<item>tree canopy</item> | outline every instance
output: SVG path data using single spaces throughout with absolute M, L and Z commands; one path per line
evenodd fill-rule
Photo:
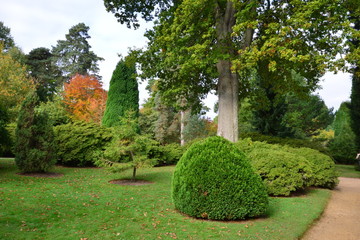
M 11 32 L 10 28 L 6 27 L 2 21 L 0 21 L 0 44 L 4 45 L 3 46 L 3 50 L 9 50 L 10 48 L 15 46 L 14 40 L 10 32 Z
M 25 99 L 26 95 L 34 89 L 34 83 L 32 79 L 28 77 L 27 72 L 25 66 L 24 66 L 14 59 L 12 57 L 9 53 L 4 52 L 2 46 L 0 46 L 0 102 L 2 106 L 11 112 L 9 112 L 11 119 L 15 119 L 17 113 L 20 108 L 21 102 Z
M 69 29 L 69 33 L 65 35 L 66 40 L 58 40 L 56 46 L 53 46 L 52 51 L 54 58 L 55 62 L 62 72 L 63 76 L 64 76 L 69 80 L 72 76 L 76 74 L 85 75 L 94 75 L 98 74 L 99 70 L 98 66 L 98 62 L 103 60 L 103 58 L 97 56 L 94 52 L 90 50 L 92 48 L 88 42 L 90 36 L 88 32 L 90 28 L 83 23 L 79 23 Z
M 57 66 L 53 63 L 52 58 L 53 56 L 49 49 L 42 47 L 31 50 L 28 55 L 27 53 L 26 60 L 26 64 L 27 64 L 30 76 L 32 76 L 37 86 L 37 92 L 39 97 L 41 101 L 45 101 L 55 93 L 58 86 L 61 81 L 62 83 L 62 78 L 61 73 Z
M 66 105 L 67 109 L 71 114 L 73 118 L 77 120 L 90 121 L 100 123 L 103 116 L 105 110 L 105 106 L 107 98 L 107 93 L 102 87 L 101 83 L 95 76 L 83 75 L 76 74 L 70 81 L 69 83 L 65 83 L 64 88 L 64 102 Z
M 259 71 L 259 67 L 264 68 L 274 76 L 272 82 L 274 91 L 281 93 L 299 87 L 292 77 L 293 70 L 307 80 L 304 88 L 314 88 L 320 76 L 327 70 L 335 70 L 343 66 L 344 60 L 335 58 L 340 53 L 345 53 L 344 39 L 349 33 L 350 23 L 347 18 L 347 10 L 341 6 L 341 0 L 333 1 L 328 0 L 324 1 L 313 0 L 303 1 L 294 0 L 288 1 L 232 1 L 228 0 L 214 1 L 205 0 L 195 1 L 186 0 L 182 1 L 156 1 L 146 0 L 140 1 L 104 0 L 107 10 L 113 12 L 120 22 L 138 27 L 137 13 L 141 15 L 145 20 L 150 20 L 157 16 L 154 29 L 146 33 L 150 41 L 148 47 L 141 57 L 143 76 L 159 78 L 159 89 L 165 98 L 174 99 L 185 98 L 190 105 L 203 98 L 211 90 L 216 90 L 219 97 L 219 117 L 218 134 L 232 141 L 237 141 L 238 111 L 238 96 L 240 91 L 244 91 L 250 79 L 249 76 L 252 71 Z

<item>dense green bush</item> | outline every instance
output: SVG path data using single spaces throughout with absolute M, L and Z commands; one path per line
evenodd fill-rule
M 336 172 L 335 165 L 334 161 L 328 156 L 317 151 L 313 149 L 305 148 L 293 148 L 287 147 L 285 150 L 307 159 L 310 164 L 314 175 L 313 180 L 312 186 L 328 188 L 333 189 L 338 183 L 338 173 Z
M 185 148 L 176 143 L 172 143 L 172 144 L 163 145 L 159 146 L 159 151 L 158 162 L 157 166 L 162 166 L 173 165 L 177 163 L 183 154 L 185 150 Z
M 257 133 L 253 132 L 251 133 L 244 133 L 240 134 L 240 138 L 243 139 L 249 138 L 253 141 L 266 142 L 269 144 L 273 144 L 286 145 L 291 147 L 298 148 L 304 147 L 314 149 L 319 151 L 325 154 L 330 155 L 330 154 L 326 147 L 325 147 L 319 142 L 315 141 L 311 141 L 304 139 L 284 138 L 272 136 L 264 135 Z
M 61 125 L 54 127 L 55 133 L 55 139 L 58 146 L 58 153 L 59 163 L 68 166 L 93 166 L 95 162 L 100 154 L 104 149 L 106 144 L 111 141 L 112 137 L 111 131 L 109 129 L 102 127 L 95 123 L 91 123 L 80 121 Z
M 262 178 L 267 188 L 268 194 L 276 196 L 287 196 L 296 191 L 304 189 L 313 183 L 313 172 L 307 159 L 303 157 L 287 151 L 281 145 L 273 145 L 262 142 L 253 142 L 248 139 L 244 140 L 240 140 L 237 145 L 240 149 L 246 153 L 256 171 Z
M 230 142 L 220 137 L 211 137 L 193 144 L 184 154 L 176 166 L 172 182 L 172 197 L 176 208 L 184 213 L 197 218 L 224 220 L 243 219 L 249 217 L 259 216 L 265 213 L 268 205 L 268 198 L 265 187 L 260 178 L 253 170 L 245 155 Z
M 39 99 L 36 93 L 31 93 L 24 101 L 20 110 L 17 124 L 15 146 L 14 148 L 15 152 L 15 162 L 21 172 L 45 172 L 51 169 L 56 161 L 56 150 L 54 142 L 54 136 L 52 124 L 46 112 L 40 111 L 36 108 L 39 104 Z

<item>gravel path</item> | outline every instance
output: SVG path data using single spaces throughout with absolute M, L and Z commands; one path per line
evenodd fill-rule
M 360 240 L 360 179 L 354 178 L 342 178 L 341 176 L 339 185 L 333 190 L 331 198 L 322 216 L 306 233 L 301 240 Z

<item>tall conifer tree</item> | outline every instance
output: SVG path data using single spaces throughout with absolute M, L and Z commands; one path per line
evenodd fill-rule
M 352 127 L 354 134 L 355 132 L 356 140 L 356 146 L 358 153 L 360 150 L 360 64 L 358 59 L 352 70 L 352 79 L 351 102 L 351 109 Z M 360 28 L 360 19 L 359 21 L 360 10 L 357 11 L 357 15 L 353 9 L 353 13 L 352 17 L 355 19 L 354 24 L 354 30 L 359 32 Z M 352 42 L 352 50 L 354 53 L 359 50 L 360 41 L 359 38 L 354 37 L 351 42 Z M 359 6 L 358 9 L 360 9 Z
M 139 95 L 138 84 L 136 78 L 136 74 L 135 63 L 122 59 L 118 63 L 114 71 L 110 82 L 110 86 L 104 116 L 102 120 L 102 125 L 109 127 L 120 125 L 120 118 L 125 116 L 126 112 L 130 111 L 135 113 L 134 117 L 138 117 L 139 105 Z

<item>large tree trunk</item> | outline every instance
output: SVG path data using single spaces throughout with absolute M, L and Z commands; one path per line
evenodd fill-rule
M 227 60 L 221 60 L 217 63 L 217 67 L 219 74 L 218 91 L 219 101 L 219 105 L 218 126 L 217 135 L 225 138 L 235 143 L 238 139 L 238 107 L 239 101 L 238 97 L 239 91 L 239 82 L 237 74 L 231 72 L 231 62 Z
M 217 68 L 219 76 L 218 83 L 219 108 L 218 123 L 218 130 L 217 135 L 221 136 L 233 142 L 238 141 L 238 119 L 239 97 L 239 76 L 235 73 L 231 71 L 232 64 L 231 63 L 231 58 L 236 56 L 236 52 L 231 39 L 232 29 L 236 22 L 235 16 L 236 12 L 232 1 L 227 1 L 226 8 L 222 9 L 218 6 L 216 19 L 217 19 L 216 27 L 217 33 L 217 38 L 220 49 L 224 56 L 232 56 L 225 59 L 220 59 L 217 64 Z M 250 28 L 244 32 L 243 39 L 243 49 L 250 46 L 253 38 L 254 30 Z M 252 14 L 256 15 L 256 7 L 252 7 Z
M 217 64 L 217 68 L 219 76 L 218 83 L 219 108 L 218 123 L 218 128 L 217 135 L 221 136 L 233 142 L 238 141 L 238 108 L 239 80 L 237 74 L 231 71 L 231 59 L 220 59 Z M 224 55 L 233 56 L 234 54 L 234 50 L 231 39 L 232 28 L 235 23 L 235 10 L 231 1 L 227 1 L 226 9 L 221 9 L 219 5 L 217 12 L 217 22 L 216 26 L 218 43 L 221 51 Z

